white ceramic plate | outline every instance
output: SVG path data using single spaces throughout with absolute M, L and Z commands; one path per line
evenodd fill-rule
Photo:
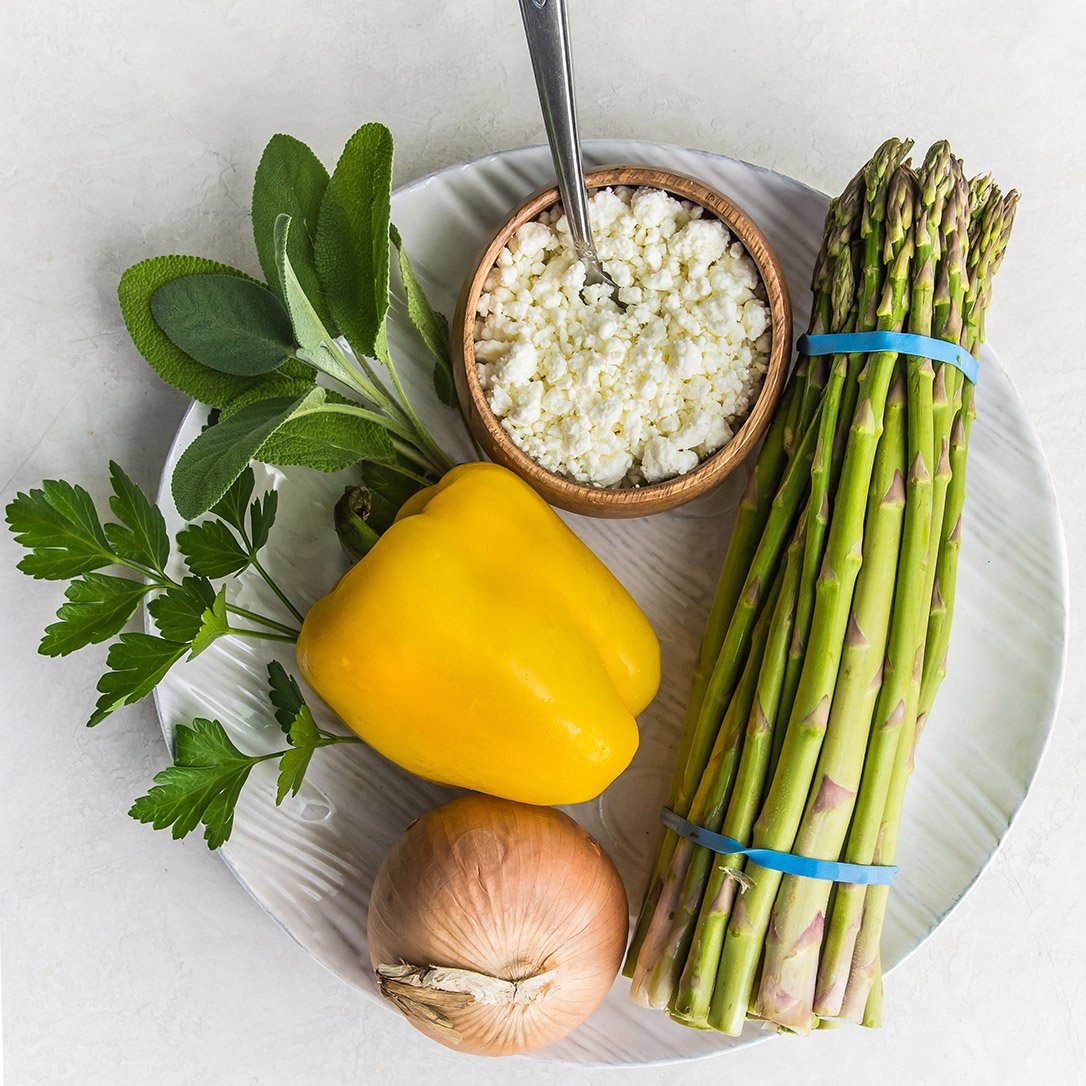
M 970 492 L 949 671 L 925 734 L 908 798 L 883 946 L 883 961 L 889 970 L 928 937 L 990 861 L 1029 788 L 1053 721 L 1064 659 L 1068 593 L 1064 546 L 1047 466 L 1022 404 L 993 352 L 985 348 L 970 458 Z M 413 818 L 442 802 L 450 793 L 409 776 L 364 747 L 330 748 L 315 758 L 299 798 L 274 807 L 274 767 L 261 764 L 242 795 L 232 837 L 221 853 L 239 880 L 295 940 L 345 981 L 376 1000 L 366 944 L 366 915 L 372 878 L 387 849 Z M 597 521 L 569 515 L 564 517 L 625 584 L 651 618 L 663 646 L 664 682 L 658 698 L 640 720 L 642 742 L 632 767 L 598 800 L 571 811 L 600 839 L 623 873 L 633 908 L 638 901 L 673 760 L 692 664 L 744 478 L 734 478 L 698 504 L 645 520 Z M 533 146 L 442 170 L 393 194 L 392 215 L 434 303 L 449 314 L 477 252 L 515 204 L 553 177 L 547 149 Z M 807 325 L 809 279 L 828 199 L 793 180 L 731 159 L 663 145 L 603 140 L 587 145 L 590 164 L 643 163 L 691 173 L 732 196 L 763 228 L 786 269 L 799 332 Z M 265 663 L 274 653 L 289 665 L 291 654 L 262 643 L 227 640 L 169 674 L 156 693 L 165 733 L 198 715 L 218 718 L 241 748 L 257 754 L 283 745 L 265 698 Z M 285 485 L 266 563 L 298 605 L 307 606 L 330 588 L 345 567 L 331 523 L 331 508 L 344 480 L 298 469 L 285 472 L 256 467 L 264 486 Z M 620 977 L 602 1008 L 577 1032 L 540 1056 L 581 1065 L 633 1065 L 695 1058 L 745 1045 L 767 1034 L 752 1026 L 739 1040 L 691 1030 L 627 1001 L 628 982 Z M 470 456 L 455 414 L 437 405 L 429 389 L 429 364 L 398 302 L 391 313 L 390 344 L 427 424 L 446 448 Z M 176 457 L 198 432 L 205 412 L 196 406 L 186 416 L 166 465 L 159 497 L 172 531 L 180 526 L 167 487 Z M 276 601 L 260 582 L 242 581 L 239 600 L 278 614 Z M 908 1013 L 895 1003 L 890 985 L 887 1014 Z M 996 305 L 1014 305 L 996 287 Z

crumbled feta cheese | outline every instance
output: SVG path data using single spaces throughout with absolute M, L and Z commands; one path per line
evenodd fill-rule
M 544 468 L 586 484 L 605 487 L 651 483 L 686 473 L 730 440 L 735 426 L 753 403 L 765 375 L 769 346 L 769 316 L 754 263 L 719 220 L 702 216 L 702 209 L 654 188 L 598 190 L 588 203 L 597 248 L 625 309 L 618 307 L 607 286 L 585 287 L 585 265 L 575 258 L 564 213 L 556 206 L 518 229 L 487 276 L 475 313 L 475 351 L 479 378 L 490 406 L 514 442 Z
M 698 454 L 692 451 L 680 449 L 666 437 L 658 436 L 648 441 L 645 445 L 642 453 L 641 470 L 646 481 L 652 483 L 683 474 L 693 469 L 698 464 Z

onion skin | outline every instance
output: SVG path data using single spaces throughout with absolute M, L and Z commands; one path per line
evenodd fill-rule
M 527 1052 L 558 1041 L 580 1025 L 604 1001 L 621 964 L 628 933 L 628 904 L 622 881 L 612 861 L 590 835 L 563 812 L 480 795 L 459 797 L 416 820 L 388 853 L 376 877 L 368 917 L 368 938 L 372 963 L 383 992 L 420 1031 L 448 1047 L 464 1053 L 499 1056 Z M 470 971 L 453 976 L 450 987 L 466 987 L 477 996 L 409 987 L 396 978 L 407 972 L 424 985 L 442 969 Z M 405 963 L 418 969 L 396 970 Z

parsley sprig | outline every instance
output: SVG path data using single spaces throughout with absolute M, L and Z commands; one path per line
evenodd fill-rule
M 196 657 L 221 636 L 235 636 L 293 643 L 299 628 L 228 601 L 225 584 L 216 590 L 211 580 L 236 576 L 251 567 L 268 584 L 298 622 L 303 616 L 271 578 L 257 556 L 268 540 L 277 509 L 277 494 L 273 491 L 251 502 L 255 482 L 252 470 L 246 468 L 212 510 L 212 519 L 185 527 L 176 540 L 190 573 L 179 580 L 165 571 L 172 549 L 162 514 L 116 463 L 109 464 L 113 492 L 108 503 L 115 520 L 101 520 L 90 495 L 83 487 L 54 479 L 17 496 L 6 508 L 7 521 L 17 541 L 29 550 L 17 567 L 34 578 L 69 581 L 56 621 L 47 627 L 38 650 L 46 656 L 62 656 L 117 635 L 107 654 L 107 671 L 98 682 L 99 698 L 87 726 L 95 726 L 119 708 L 144 698 L 179 659 Z M 158 633 L 121 632 L 144 600 Z
M 236 804 L 253 768 L 263 762 L 279 759 L 276 804 L 298 794 L 313 754 L 319 748 L 336 744 L 362 742 L 357 737 L 339 735 L 319 729 L 295 679 L 276 661 L 268 664 L 270 700 L 289 747 L 260 755 L 248 755 L 239 750 L 219 721 L 200 718 L 176 730 L 174 764 L 156 775 L 152 789 L 133 803 L 130 816 L 157 829 L 170 829 L 175 839 L 183 838 L 202 824 L 208 848 L 219 848 L 230 836 Z
M 294 643 L 300 630 L 289 623 L 230 602 L 224 581 L 250 571 L 265 581 L 294 620 L 304 617 L 270 575 L 259 556 L 269 539 L 278 509 L 278 492 L 272 491 L 254 499 L 255 477 L 247 467 L 212 509 L 210 518 L 186 526 L 177 534 L 176 545 L 189 571 L 179 579 L 167 572 L 172 548 L 161 512 L 117 464 L 110 463 L 112 521 L 101 517 L 87 489 L 54 479 L 15 497 L 5 512 L 15 539 L 29 551 L 18 567 L 33 578 L 70 581 L 56 619 L 46 630 L 38 650 L 47 656 L 61 656 L 116 636 L 107 653 L 107 670 L 96 686 L 100 695 L 87 726 L 97 725 L 113 712 L 146 696 L 178 661 L 195 658 L 221 637 L 234 636 Z M 278 760 L 277 805 L 298 794 L 315 751 L 325 746 L 361 742 L 357 737 L 334 734 L 318 726 L 296 680 L 277 661 L 268 664 L 270 706 L 287 742 L 286 748 L 252 756 L 237 748 L 221 722 L 200 717 L 175 729 L 173 764 L 154 777 L 154 786 L 131 806 L 130 816 L 181 839 L 202 824 L 207 845 L 215 850 L 229 838 L 239 797 L 255 765 Z M 158 633 L 121 632 L 143 601 Z

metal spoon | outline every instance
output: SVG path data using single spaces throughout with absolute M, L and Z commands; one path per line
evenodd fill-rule
M 603 284 L 611 288 L 615 302 L 619 305 L 616 285 L 603 269 L 593 239 L 589 220 L 576 110 L 566 0 L 519 0 L 523 23 L 557 178 L 557 185 L 576 253 L 586 268 L 586 286 Z

